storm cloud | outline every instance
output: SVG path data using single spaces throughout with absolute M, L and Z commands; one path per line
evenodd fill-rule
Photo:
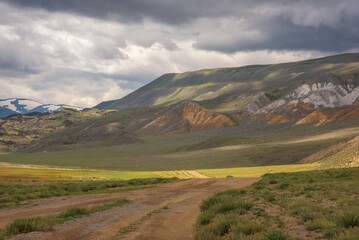
M 0 91 L 0 98 L 9 97 L 26 97 L 45 102 L 63 103 L 87 106 L 94 105 L 101 101 L 121 97 L 166 72 L 179 72 L 205 68 L 292 61 L 338 53 L 358 51 L 359 33 L 359 2 L 355 0 L 333 0 L 319 1 L 297 0 L 225 0 L 221 1 L 207 0 L 185 0 L 181 1 L 167 0 L 65 0 L 61 1 L 49 0 L 0 0 L 0 82 L 3 87 Z M 68 92 L 60 92 L 62 87 Z

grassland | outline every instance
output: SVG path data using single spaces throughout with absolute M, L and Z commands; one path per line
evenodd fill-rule
M 83 181 L 94 180 L 127 180 L 139 178 L 157 178 L 162 176 L 151 171 L 143 172 L 126 172 L 97 170 L 79 169 L 50 168 L 49 167 L 39 166 L 24 165 L 14 164 L 0 163 L 0 180 L 12 181 L 13 180 L 17 181 L 20 180 L 26 181 L 27 180 L 42 180 L 46 181 L 67 180 Z
M 53 147 L 47 152 L 25 153 L 9 153 L 0 155 L 0 162 L 54 166 L 65 168 L 76 168 L 121 171 L 133 171 L 137 172 L 210 169 L 246 167 L 295 164 L 299 163 L 301 159 L 320 150 L 337 143 L 351 139 L 359 134 L 359 122 L 352 120 L 333 123 L 318 127 L 313 127 L 309 125 L 295 126 L 288 124 L 282 124 L 274 126 L 268 126 L 257 124 L 220 129 L 167 136 L 144 137 L 141 143 L 135 143 L 123 145 L 108 146 L 102 141 L 85 144 L 59 145 Z M 129 173 L 127 179 L 132 177 L 134 173 Z M 126 179 L 126 173 L 123 173 L 123 179 Z M 76 175 L 84 175 L 81 171 Z
M 230 190 L 219 193 L 203 201 L 201 208 L 201 213 L 196 224 L 196 240 L 237 239 L 264 240 L 317 239 L 354 240 L 359 238 L 359 204 L 357 200 L 359 193 L 359 168 L 348 168 L 346 169 L 336 169 L 291 173 L 269 174 L 265 175 L 262 180 L 245 189 Z
M 178 180 L 177 178 L 154 178 L 148 179 L 144 179 L 120 180 L 95 181 L 59 182 L 56 181 L 52 182 L 33 182 L 29 183 L 17 182 L 6 182 L 0 183 L 0 209 L 22 204 L 30 204 L 32 200 L 57 196 L 66 196 L 86 194 L 113 193 L 132 191 L 150 187 L 154 184 L 166 183 Z
M 209 177 L 221 178 L 228 177 L 259 177 L 266 174 L 270 173 L 293 172 L 312 170 L 319 168 L 322 165 L 318 164 L 295 164 L 291 165 L 275 165 L 271 166 L 249 167 L 235 168 L 213 169 L 208 169 L 198 170 L 198 172 Z

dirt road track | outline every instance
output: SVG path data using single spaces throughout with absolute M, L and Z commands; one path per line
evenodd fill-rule
M 76 239 L 96 240 L 103 239 L 156 240 L 180 240 L 193 239 L 193 234 L 192 227 L 199 213 L 199 206 L 202 200 L 216 192 L 225 190 L 231 188 L 239 188 L 248 186 L 258 180 L 258 178 L 235 178 L 217 179 L 209 178 L 207 179 L 194 179 L 181 182 L 164 184 L 160 185 L 156 188 L 147 189 L 124 193 L 102 194 L 75 196 L 65 200 L 61 197 L 49 199 L 44 199 L 39 202 L 40 206 L 25 208 L 12 209 L 0 211 L 0 224 L 1 228 L 8 223 L 19 217 L 29 217 L 59 213 L 70 207 L 77 206 L 87 206 L 114 201 L 119 198 L 124 198 L 132 200 L 132 203 L 124 206 L 110 209 L 106 211 L 95 213 L 89 216 L 67 222 L 64 224 L 56 226 L 53 231 L 47 232 L 36 232 L 18 236 L 15 239 L 27 240 Z M 119 230 L 136 222 L 136 230 L 125 233 L 119 233 Z M 148 213 L 157 210 L 151 217 L 144 218 Z M 167 205 L 169 208 L 162 208 Z

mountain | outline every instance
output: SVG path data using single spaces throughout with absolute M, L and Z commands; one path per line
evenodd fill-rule
M 7 99 L 0 99 L 0 118 L 4 118 L 14 114 L 25 114 L 37 112 L 40 113 L 51 113 L 55 111 L 58 111 L 63 109 L 68 108 L 79 110 L 81 110 L 84 108 L 61 104 L 43 104 L 39 102 L 33 100 L 20 98 L 9 98 Z
M 140 133 L 150 135 L 154 133 L 159 134 L 166 135 L 187 132 L 202 130 L 206 130 L 210 129 L 227 127 L 236 125 L 236 123 L 225 115 L 213 112 L 200 106 L 197 102 L 191 101 L 183 101 L 164 108 L 156 113 L 155 118 L 137 131 Z
M 259 65 L 236 68 L 213 69 L 179 74 L 166 74 L 122 99 L 102 103 L 92 110 L 99 113 L 91 116 L 81 112 L 63 110 L 54 114 L 34 116 L 17 116 L 0 122 L 0 139 L 7 148 L 29 152 L 38 151 L 51 151 L 65 146 L 97 142 L 99 146 L 127 144 L 145 141 L 149 137 L 157 135 L 171 135 L 183 133 L 190 133 L 202 130 L 212 130 L 228 127 L 233 130 L 237 127 L 256 132 L 260 129 L 277 129 L 276 125 L 282 125 L 290 131 L 307 125 L 311 128 L 327 125 L 329 130 L 335 125 L 329 125 L 341 121 L 345 127 L 359 117 L 359 54 L 345 54 L 323 58 L 298 62 L 269 65 Z M 2 106 L 9 111 L 24 113 L 34 111 L 54 111 L 55 107 L 24 99 L 6 99 Z M 219 138 L 208 131 L 209 139 L 203 139 L 192 147 L 178 148 L 179 149 L 199 149 L 205 146 L 221 146 L 222 142 L 235 144 L 248 141 L 241 138 L 232 141 L 231 137 Z M 322 147 L 333 142 L 327 141 Z M 188 139 L 196 135 L 188 134 Z
M 121 99 L 99 103 L 95 108 L 103 109 L 115 109 L 119 110 L 131 107 L 144 106 L 165 106 L 185 100 L 195 100 L 202 106 L 210 110 L 230 114 L 234 112 L 251 120 L 257 120 L 272 124 L 291 122 L 296 122 L 319 109 L 326 108 L 339 110 L 348 106 L 354 106 L 359 103 L 359 53 L 351 53 L 297 62 L 266 65 L 257 65 L 234 68 L 208 69 L 198 71 L 175 74 L 175 73 L 166 74 Z
M 53 114 L 28 116 L 30 115 L 17 115 L 5 120 L 0 120 L 0 150 L 15 150 L 37 141 L 48 135 L 53 134 L 63 129 L 71 128 L 89 120 L 96 119 L 96 118 L 110 113 L 111 111 L 92 109 L 88 111 L 79 111 L 67 108 L 62 110 L 54 112 Z
M 80 143 L 97 142 L 102 141 L 102 144 L 111 145 L 129 144 L 143 141 L 140 139 L 147 136 L 162 135 L 171 135 L 181 133 L 187 133 L 202 130 L 207 130 L 232 126 L 236 126 L 236 122 L 224 115 L 204 108 L 194 101 L 183 101 L 166 107 L 152 108 L 148 107 L 127 109 L 127 110 L 111 112 L 106 111 L 109 114 L 99 116 L 87 121 L 82 122 L 69 128 L 65 128 L 27 146 L 22 150 L 28 152 L 50 150 L 55 146 Z M 93 109 L 89 111 L 105 111 Z

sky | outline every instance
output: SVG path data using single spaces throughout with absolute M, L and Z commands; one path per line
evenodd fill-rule
M 118 99 L 165 73 L 192 71 L 205 68 L 230 67 L 254 64 L 266 64 L 301 60 L 348 52 L 359 52 L 359 0 L 179 0 L 10 0 L 0 0 L 0 99 L 15 97 L 27 98 L 46 103 L 66 104 L 87 107 L 91 107 L 102 101 Z

